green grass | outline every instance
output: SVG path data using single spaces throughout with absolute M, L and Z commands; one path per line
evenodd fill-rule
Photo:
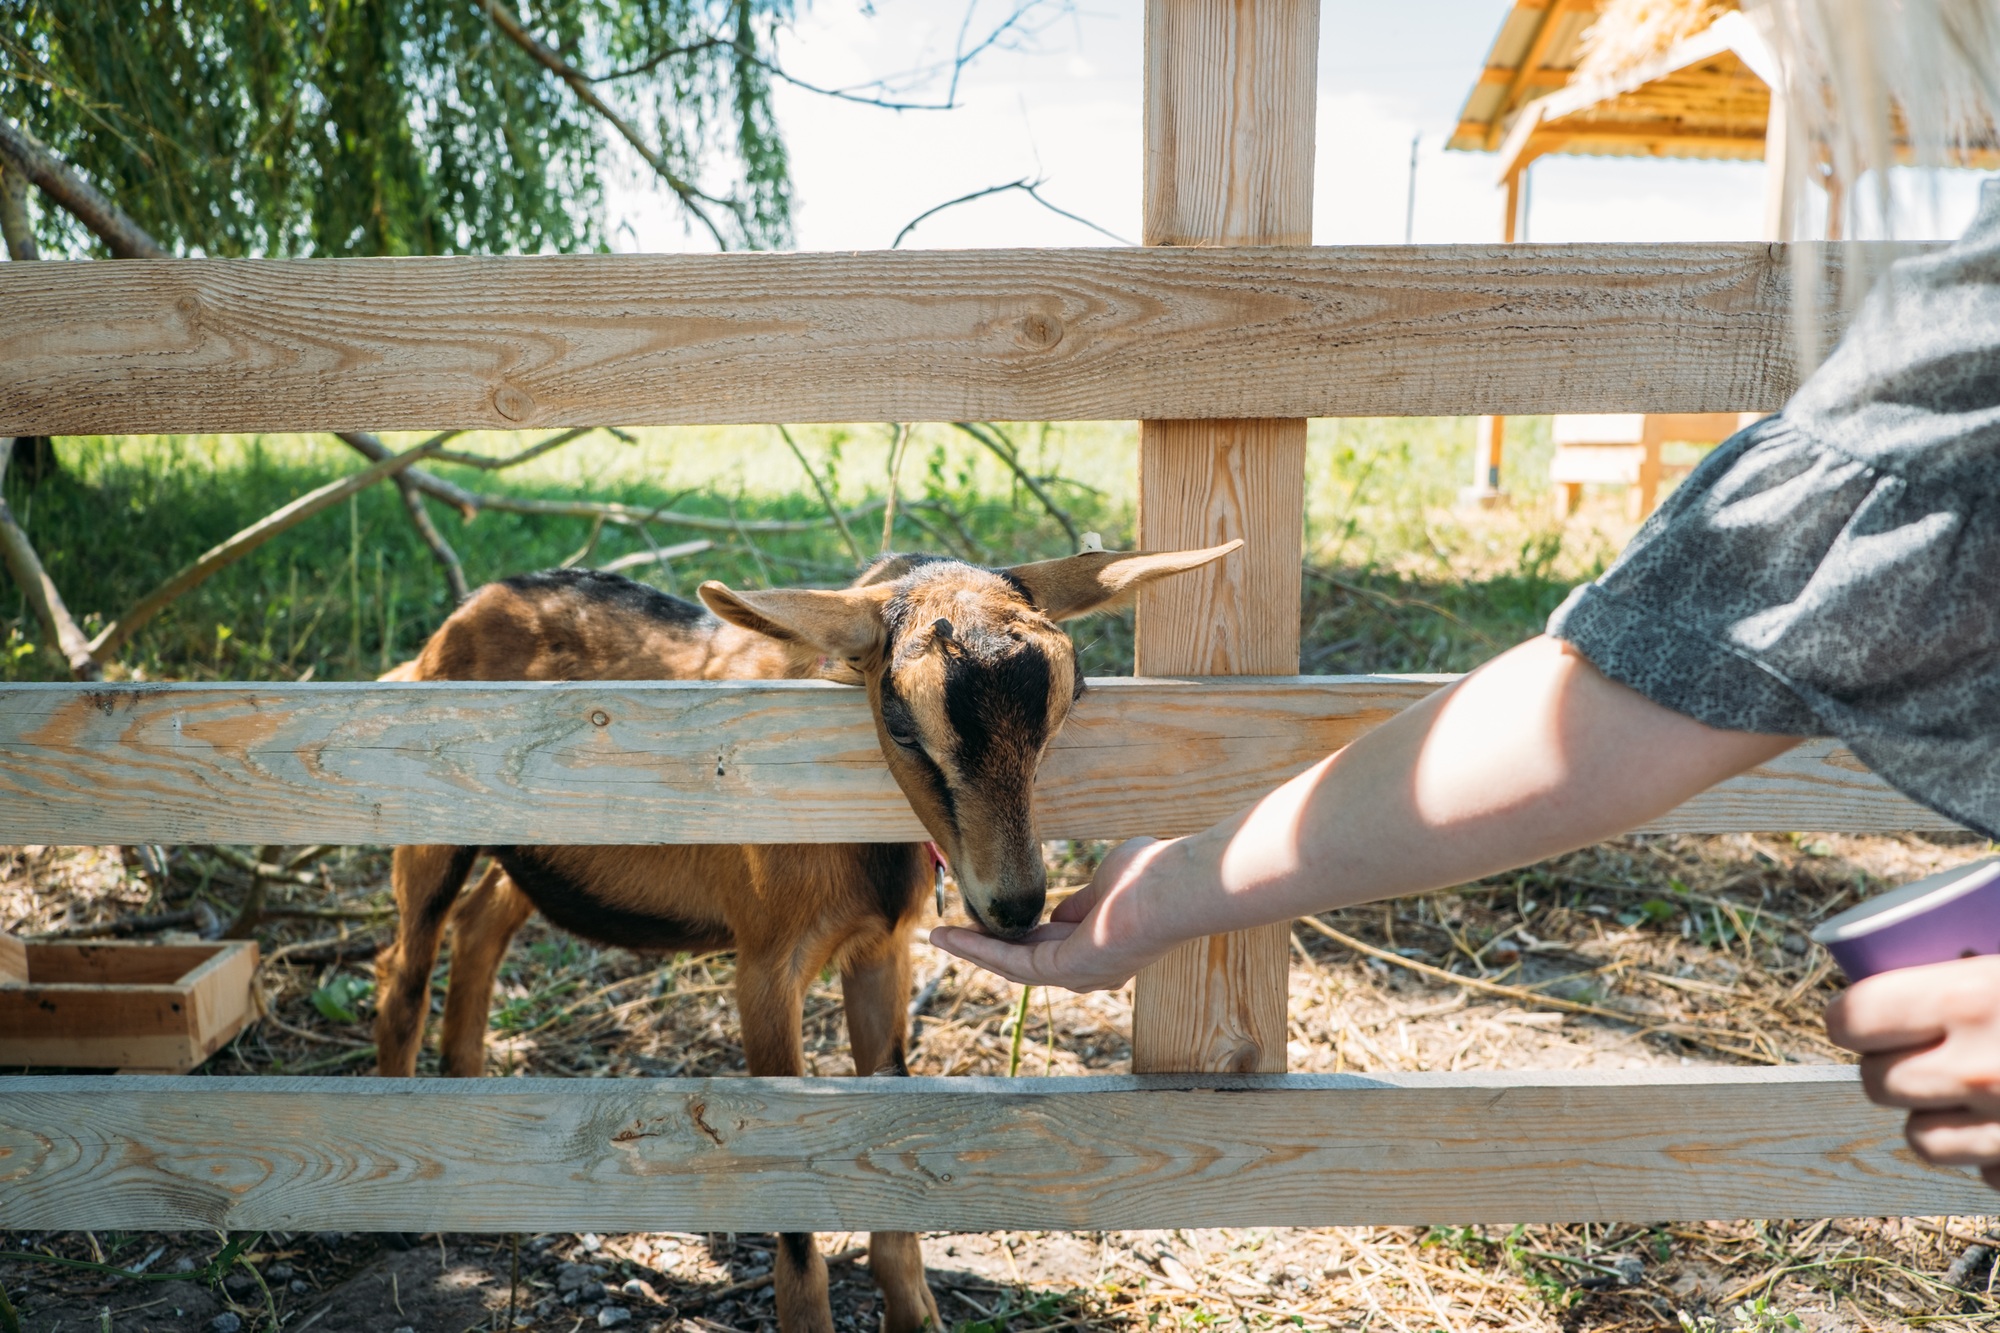
M 1609 550 L 1565 548 L 1557 534 L 1511 514 L 1464 517 L 1452 505 L 1470 465 L 1470 419 L 1314 421 L 1308 441 L 1306 670 L 1459 670 L 1532 633 L 1571 584 L 1594 573 Z M 382 485 L 277 537 L 169 608 L 126 649 L 121 671 L 148 679 L 366 678 L 411 655 L 450 610 L 443 576 L 410 527 L 395 489 Z M 57 441 L 62 471 L 32 488 L 10 477 L 7 496 L 77 618 L 93 633 L 165 577 L 223 539 L 308 489 L 355 470 L 358 458 L 331 437 L 74 437 Z M 641 429 L 631 444 L 597 433 L 506 473 L 438 466 L 459 485 L 527 497 L 615 500 L 732 520 L 821 518 L 821 499 L 773 427 Z M 681 596 L 708 577 L 745 587 L 844 583 L 855 563 L 835 528 L 757 536 L 652 525 L 643 533 L 587 520 L 485 511 L 470 525 L 437 504 L 431 512 L 476 584 L 573 559 L 588 547 L 587 565 L 704 535 L 715 549 L 637 575 Z M 900 470 L 899 495 L 923 506 L 900 514 L 892 545 L 1008 563 L 1068 553 L 1069 537 L 1000 461 L 948 425 L 914 427 Z M 1133 543 L 1137 432 L 1132 422 L 1006 426 L 1025 464 L 1081 529 L 1099 531 L 1110 548 Z M 805 455 L 846 507 L 885 495 L 891 430 L 859 425 L 796 428 Z M 0 679 L 62 679 L 63 672 L 12 584 L 0 580 Z M 1130 671 L 1130 615 L 1077 626 L 1087 670 L 1104 675 Z M 1548 452 L 1546 421 L 1513 421 L 1508 484 L 1536 495 Z M 463 436 L 452 447 L 499 456 L 540 437 L 491 434 Z M 878 513 L 852 525 L 865 554 L 882 544 Z

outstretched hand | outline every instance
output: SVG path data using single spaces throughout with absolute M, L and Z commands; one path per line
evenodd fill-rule
M 2000 958 L 1988 956 L 1882 973 L 1857 983 L 1830 1005 L 1825 1018 L 1833 1041 L 1862 1055 L 1861 1072 L 1867 1095 L 1879 1104 L 1910 1109 L 1906 1137 L 1921 1157 L 1938 1165 L 1977 1165 L 1988 1184 L 2000 1189 Z
M 1090 884 L 1055 907 L 1048 921 L 1016 941 L 1003 941 L 969 928 L 940 926 L 930 933 L 931 944 L 1018 983 L 1054 986 L 1080 992 L 1116 989 L 1179 942 L 1175 935 L 1148 928 L 1147 884 L 1162 878 L 1161 854 L 1175 844 L 1137 837 L 1116 847 L 1099 866 Z

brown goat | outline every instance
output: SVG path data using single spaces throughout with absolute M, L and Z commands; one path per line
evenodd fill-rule
M 711 581 L 698 590 L 709 611 L 617 576 L 579 570 L 529 574 L 482 587 L 448 618 L 415 660 L 384 678 L 410 680 L 676 680 L 828 677 L 866 685 L 884 757 L 920 819 L 951 863 L 970 915 L 993 934 L 1018 936 L 1039 921 L 1047 886 L 1029 798 L 1040 760 L 1084 687 L 1072 643 L 1055 621 L 1107 608 L 1150 580 L 1190 570 L 1226 554 L 1235 544 L 1197 552 L 1092 553 L 997 571 L 929 556 L 886 556 L 848 589 L 736 592 Z M 905 1072 L 911 940 L 931 893 L 935 861 L 924 843 L 901 844 L 598 846 L 402 846 L 393 855 L 399 935 L 378 961 L 378 1072 L 394 1077 L 414 1074 L 437 952 L 448 917 L 454 939 L 440 1047 L 444 1075 L 480 1075 L 493 983 L 509 940 L 535 908 L 560 927 L 596 941 L 640 950 L 737 950 L 736 994 L 746 1061 L 752 1075 L 802 1074 L 802 998 L 812 976 L 838 965 L 856 1074 Z M 870 1269 L 884 1296 L 887 1333 L 941 1324 L 913 1233 L 871 1234 Z M 773 1272 L 780 1326 L 788 1333 L 831 1333 L 826 1270 L 809 1233 L 781 1235 Z M 493 857 L 475 889 L 452 909 L 480 853 Z

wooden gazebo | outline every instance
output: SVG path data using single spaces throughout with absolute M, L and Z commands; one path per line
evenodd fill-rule
M 1771 116 L 1776 69 L 1765 42 L 1733 4 L 1704 0 L 1646 5 L 1643 20 L 1631 12 L 1640 7 L 1595 0 L 1516 0 L 1499 30 L 1447 147 L 1498 153 L 1504 200 L 1501 233 L 1507 243 L 1526 239 L 1527 172 L 1538 158 L 1554 154 L 1768 161 L 1765 234 L 1776 240 L 1792 231 L 1784 182 L 1785 128 Z M 1558 452 L 1552 468 L 1560 515 L 1574 511 L 1585 482 L 1626 482 L 1638 516 L 1651 510 L 1661 476 L 1661 445 L 1669 439 L 1708 443 L 1724 438 L 1739 425 L 1734 414 L 1678 414 L 1669 419 L 1567 417 L 1557 422 Z M 1498 493 L 1505 418 L 1482 417 L 1470 498 L 1489 503 Z
M 1790 240 L 1796 233 L 1796 192 L 1787 189 L 1787 153 L 1800 147 L 1784 123 L 1784 100 L 1771 97 L 1782 78 L 1770 46 L 1733 0 L 1516 0 L 1497 34 L 1447 147 L 1498 153 L 1504 200 L 1501 231 L 1504 241 L 1526 240 L 1527 172 L 1536 159 L 1555 154 L 1765 161 L 1765 240 Z M 1738 428 L 1733 414 L 1677 414 L 1662 418 L 1568 418 L 1557 420 L 1558 453 L 1552 469 L 1561 512 L 1574 511 L 1584 482 L 1621 481 L 1631 484 L 1636 514 L 1648 513 L 1658 490 L 1661 442 L 1715 443 Z M 1471 497 L 1488 503 L 1497 494 L 1505 419 L 1481 418 Z M 1808 147 L 1804 174 L 1827 190 L 1824 235 L 1839 239 L 1846 213 L 1843 186 L 1823 154 Z M 2000 147 L 1990 134 L 1955 151 L 1957 165 L 1991 168 L 2000 164 Z

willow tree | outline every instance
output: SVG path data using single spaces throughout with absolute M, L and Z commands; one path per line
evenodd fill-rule
M 770 106 L 771 44 L 791 0 L 298 0 L 0 0 L 0 110 L 89 177 L 166 248 L 189 254 L 307 256 L 568 251 L 601 247 L 603 190 L 614 138 L 628 139 L 689 219 L 723 247 L 783 245 L 791 235 L 787 160 Z M 90 253 L 93 237 L 64 213 L 44 207 L 33 222 L 45 252 Z

